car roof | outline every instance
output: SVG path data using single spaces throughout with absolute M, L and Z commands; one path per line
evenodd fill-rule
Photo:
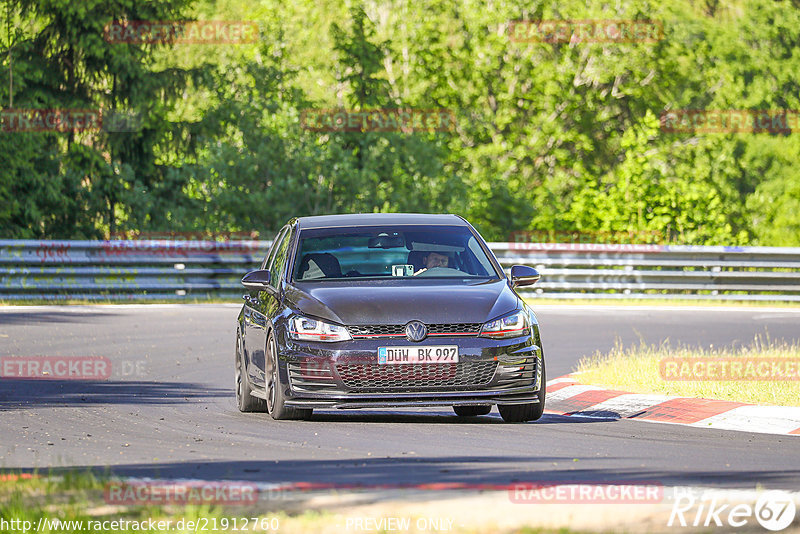
M 394 225 L 450 225 L 467 226 L 466 220 L 456 215 L 450 214 L 391 213 L 363 213 L 359 214 L 347 214 L 301 217 L 297 218 L 299 229 L 339 227 L 348 227 Z

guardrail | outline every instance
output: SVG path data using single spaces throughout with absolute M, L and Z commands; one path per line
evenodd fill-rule
M 516 263 L 536 266 L 543 279 L 529 290 L 528 295 L 552 298 L 676 298 L 746 300 L 800 301 L 800 248 L 646 245 L 491 243 L 491 247 L 505 269 Z M 268 241 L 56 241 L 0 240 L 0 300 L 63 299 L 98 300 L 238 298 L 243 291 L 239 281 L 242 275 L 260 264 L 269 245 Z
M 0 299 L 7 300 L 46 299 L 135 300 L 221 297 L 236 297 L 244 291 L 239 281 L 244 273 L 257 267 L 263 259 L 269 244 L 265 241 L 173 241 L 169 240 L 97 241 L 52 241 L 0 240 Z
M 508 267 L 516 263 L 525 263 L 535 267 L 542 273 L 542 280 L 534 286 L 536 294 L 553 298 L 672 298 L 740 300 L 800 301 L 800 248 L 778 247 L 750 247 L 614 244 L 524 243 L 492 243 L 491 247 L 503 266 Z

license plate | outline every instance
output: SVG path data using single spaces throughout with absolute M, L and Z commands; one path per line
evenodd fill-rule
M 418 346 L 416 347 L 380 347 L 378 350 L 378 364 L 408 364 L 431 363 L 456 363 L 459 361 L 458 346 Z

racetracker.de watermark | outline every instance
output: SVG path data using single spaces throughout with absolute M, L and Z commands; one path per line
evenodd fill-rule
M 605 243 L 616 244 L 642 242 L 661 242 L 667 240 L 665 235 L 662 231 L 651 230 L 605 231 L 565 230 L 525 230 L 521 231 L 512 231 L 509 237 L 509 243 Z
M 110 378 L 112 371 L 112 365 L 108 358 L 100 356 L 81 356 L 75 357 L 61 356 L 0 357 L 0 378 L 9 379 L 93 380 L 106 380 Z
M 172 257 L 186 257 L 195 255 L 219 254 L 224 255 L 251 254 L 262 251 L 262 244 L 257 241 L 182 241 L 160 240 L 141 240 L 119 241 L 109 240 L 100 243 L 100 248 L 105 256 L 149 256 Z
M 143 117 L 138 113 L 127 111 L 103 111 L 96 109 L 65 109 L 6 109 L 0 110 L 0 132 L 5 133 L 64 132 L 131 132 L 140 131 L 143 126 Z
M 667 249 L 667 245 L 651 244 L 617 243 L 548 243 L 526 242 L 511 242 L 509 245 L 509 250 L 516 251 L 539 251 L 580 252 L 599 252 L 616 253 L 625 252 L 648 253 L 659 252 Z
M 508 23 L 508 32 L 510 41 L 524 43 L 634 43 L 638 42 L 651 43 L 664 39 L 663 23 L 659 21 L 647 20 L 622 20 L 618 19 L 598 20 L 562 20 L 513 20 Z
M 450 132 L 454 130 L 456 120 L 454 112 L 448 109 L 404 109 L 387 108 L 383 109 L 358 110 L 336 109 L 306 109 L 301 112 L 301 128 L 316 132 L 399 132 L 406 133 L 429 132 Z
M 660 130 L 665 133 L 758 133 L 787 134 L 800 131 L 800 112 L 793 110 L 713 110 L 680 109 L 663 112 L 660 117 Z
M 208 44 L 212 45 L 229 44 L 249 44 L 257 42 L 259 38 L 259 32 L 258 23 L 250 21 L 140 21 L 115 21 L 108 24 L 104 27 L 104 38 L 107 42 L 115 44 Z
M 133 360 L 129 359 L 112 362 L 106 357 L 102 356 L 11 356 L 9 357 L 0 357 L 0 379 L 77 380 L 96 381 L 100 380 L 140 378 L 148 376 L 148 362 L 144 359 Z
M 743 357 L 735 358 L 689 358 L 671 357 L 662 359 L 659 363 L 659 372 L 662 379 L 666 381 L 800 381 L 800 360 L 788 358 L 747 358 Z
M 56 132 L 99 131 L 102 126 L 101 114 L 99 110 L 76 109 L 3 109 L 0 113 L 0 132 Z
M 517 483 L 508 489 L 508 495 L 511 503 L 522 504 L 607 504 L 613 503 L 640 504 L 662 503 L 664 497 L 664 489 L 662 484 L 657 483 L 622 481 L 613 481 L 570 483 L 561 481 L 543 482 Z
M 110 240 L 161 240 L 184 241 L 221 241 L 228 242 L 230 241 L 255 240 L 259 238 L 259 234 L 257 230 L 249 231 L 230 231 L 215 232 L 193 231 L 151 231 L 125 230 L 112 232 L 110 235 Z
M 249 505 L 257 503 L 259 498 L 259 490 L 256 484 L 241 482 L 183 481 L 157 480 L 153 481 L 116 481 L 108 482 L 105 486 L 104 493 L 105 503 L 113 505 Z

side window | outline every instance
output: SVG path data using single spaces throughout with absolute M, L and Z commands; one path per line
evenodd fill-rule
M 283 237 L 288 230 L 286 226 L 281 231 L 277 233 L 268 253 L 263 262 L 260 269 L 267 269 L 269 268 Z
M 287 257 L 291 240 L 291 231 L 288 231 L 283 234 L 282 240 L 278 245 L 277 249 L 270 268 L 272 274 L 270 283 L 272 286 L 277 288 L 286 271 L 287 265 Z

